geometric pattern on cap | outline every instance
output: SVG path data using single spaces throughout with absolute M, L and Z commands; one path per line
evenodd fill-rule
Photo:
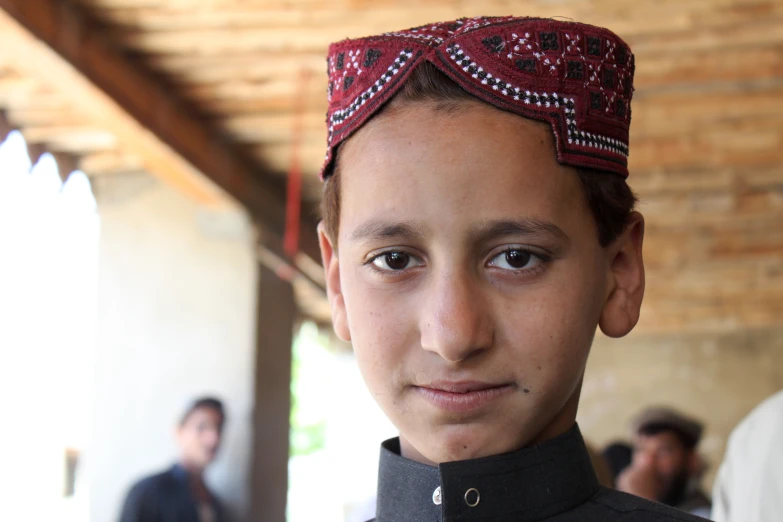
M 425 25 L 420 27 L 363 38 L 346 40 L 330 45 L 327 61 L 328 71 L 327 151 L 321 178 L 330 175 L 336 148 L 372 117 L 401 89 L 410 73 L 423 62 L 428 61 L 475 97 L 496 107 L 532 119 L 548 122 L 554 134 L 558 161 L 563 164 L 612 172 L 627 178 L 628 141 L 633 90 L 634 58 L 627 44 L 610 30 L 581 23 L 539 18 L 481 17 Z

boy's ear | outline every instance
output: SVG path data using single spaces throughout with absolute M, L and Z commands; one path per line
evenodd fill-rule
M 336 334 L 342 341 L 350 342 L 350 331 L 349 331 L 345 304 L 342 292 L 337 252 L 333 242 L 326 232 L 323 222 L 320 222 L 317 228 L 323 266 L 325 271 L 325 275 L 327 295 L 330 305 L 332 316 L 333 327 Z
M 645 275 L 642 254 L 644 231 L 644 218 L 639 212 L 633 212 L 629 224 L 624 232 L 611 244 L 606 248 L 609 254 L 610 272 L 608 281 L 607 296 L 599 322 L 600 329 L 609 337 L 621 337 L 627 335 L 635 326 L 639 319 L 645 284 Z

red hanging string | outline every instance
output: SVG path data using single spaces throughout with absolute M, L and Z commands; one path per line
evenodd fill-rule
M 303 131 L 303 122 L 305 115 L 307 88 L 310 77 L 310 71 L 304 68 L 299 75 L 299 91 L 296 101 L 291 146 L 291 159 L 288 176 L 287 190 L 286 221 L 283 246 L 285 254 L 292 259 L 298 254 L 300 227 L 302 171 L 301 166 L 301 146 Z

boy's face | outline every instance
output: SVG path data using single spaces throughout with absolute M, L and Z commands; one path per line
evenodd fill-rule
M 641 300 L 638 289 L 618 292 L 632 280 L 643 288 L 641 257 L 641 216 L 635 215 L 633 229 L 608 248 L 602 248 L 576 172 L 556 162 L 552 133 L 547 127 L 477 102 L 463 104 L 449 113 L 421 103 L 393 107 L 367 124 L 344 145 L 340 154 L 341 211 L 338 243 L 334 245 L 321 229 L 321 241 L 335 328 L 340 337 L 352 341 L 362 375 L 372 395 L 399 430 L 404 455 L 422 462 L 444 462 L 504 453 L 563 432 L 572 426 L 587 357 L 598 321 L 610 335 L 623 335 L 635 325 Z
M 192 411 L 177 429 L 177 439 L 181 452 L 181 456 L 185 465 L 197 469 L 204 469 L 215 459 L 220 445 L 224 420 L 222 415 L 218 410 L 208 407 L 200 407 Z

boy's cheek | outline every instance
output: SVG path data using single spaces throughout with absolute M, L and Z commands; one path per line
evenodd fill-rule
M 565 299 L 553 299 L 529 308 L 525 313 L 506 316 L 498 328 L 496 340 L 501 344 L 495 348 L 501 351 L 498 355 L 514 373 L 523 389 L 530 390 L 528 397 L 532 402 L 545 401 L 561 402 L 567 399 L 583 374 L 596 326 L 592 317 L 585 310 L 592 305 L 590 300 L 571 294 Z
M 348 322 L 350 326 L 353 347 L 358 359 L 369 369 L 379 366 L 390 366 L 403 358 L 405 347 L 413 342 L 415 336 L 410 327 L 410 319 L 404 308 L 397 306 L 386 300 L 371 299 L 365 296 L 348 293 L 346 297 Z
M 525 331 L 517 331 L 513 333 L 513 340 L 509 340 L 504 346 L 498 347 L 504 353 L 498 354 L 517 375 L 521 384 L 530 390 L 531 394 L 540 393 L 559 387 L 571 389 L 584 370 L 592 339 L 589 329 L 584 327 L 571 330 L 563 330 L 561 325 L 548 323 L 531 318 L 530 322 L 524 322 Z
M 401 334 L 410 323 L 414 302 L 406 293 L 365 281 L 361 275 L 351 274 L 343 280 L 343 294 L 349 323 L 352 329 L 352 336 L 359 335 L 363 337 L 370 335 L 370 342 L 376 339 L 392 337 Z

